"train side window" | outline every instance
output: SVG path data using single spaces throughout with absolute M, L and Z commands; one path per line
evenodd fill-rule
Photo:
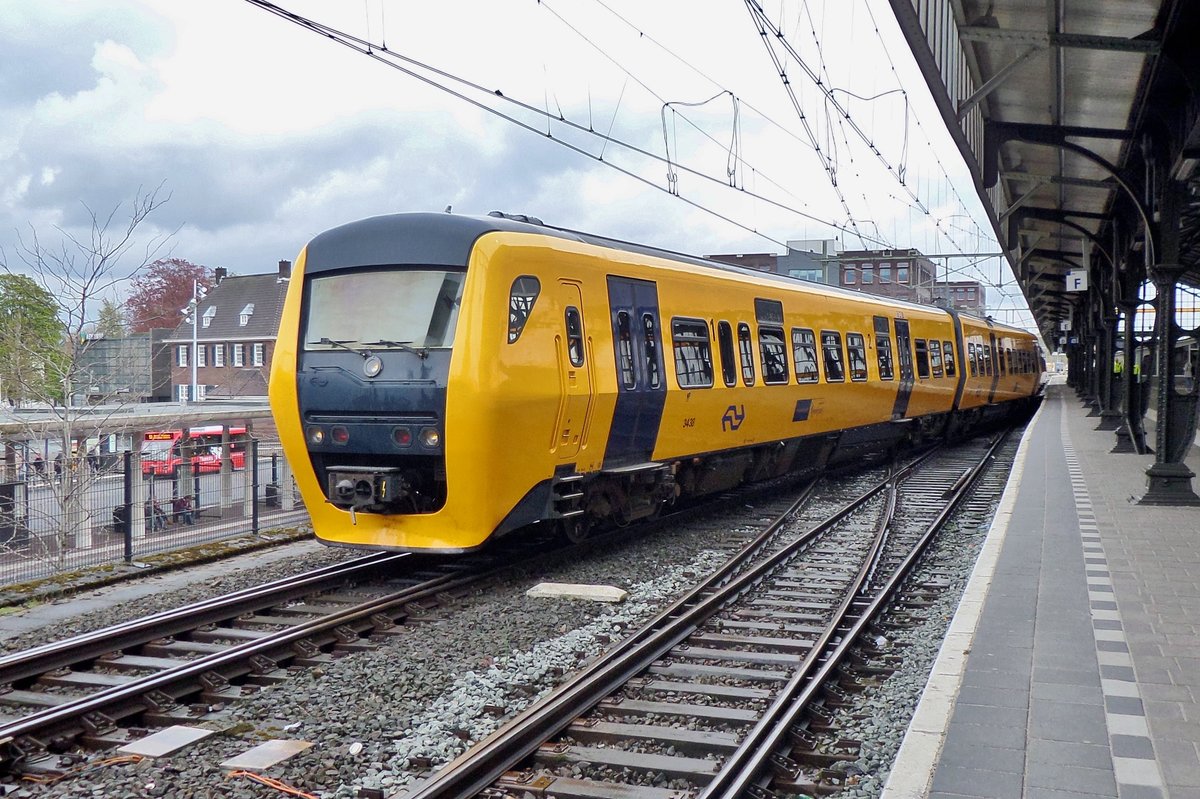
M 753 359 L 753 350 L 751 332 L 747 323 L 738 323 L 738 341 L 743 383 L 749 387 L 755 383 L 755 369 Z
M 690 388 L 711 387 L 713 383 L 713 368 L 710 343 L 707 324 L 703 320 L 681 319 L 672 319 L 672 332 L 677 380 L 680 388 Z
M 992 347 L 989 345 L 984 345 L 984 366 L 985 374 L 992 377 L 994 373 L 994 365 Z
M 943 341 L 943 356 L 945 368 L 945 373 L 947 377 L 954 377 L 956 374 L 956 368 L 954 352 L 952 342 L 948 341 Z
M 728 322 L 722 320 L 718 325 L 717 331 L 723 381 L 728 388 L 734 386 L 737 378 L 736 374 L 735 353 L 732 328 Z
M 876 316 L 874 320 L 874 325 L 878 363 L 880 379 L 885 380 L 894 380 L 894 364 L 891 339 L 888 320 L 886 317 Z
M 508 331 L 508 343 L 512 344 L 518 340 L 525 326 L 533 307 L 540 292 L 540 282 L 535 276 L 518 276 L 514 281 L 510 290 L 510 307 Z
M 929 349 L 930 365 L 933 377 L 938 378 L 943 377 L 941 350 L 941 343 L 935 339 L 928 342 Z
M 865 341 L 862 334 L 854 333 L 847 333 L 846 340 L 848 364 L 851 380 L 859 382 L 866 381 L 868 377 L 868 370 L 866 356 Z
M 659 360 L 656 324 L 653 314 L 645 313 L 642 317 L 645 363 L 649 387 L 656 389 L 660 386 Z
M 1007 369 L 1010 374 L 1013 372 L 1013 356 L 1011 348 L 1006 348 L 1006 353 Z
M 579 310 L 572 306 L 568 306 L 565 313 L 565 318 L 567 337 L 567 348 L 569 360 L 573 366 L 580 367 L 584 365 L 584 337 L 582 321 Z
M 914 341 L 917 372 L 919 378 L 927 380 L 930 376 L 928 345 L 926 340 L 922 339 L 915 339 Z
M 793 328 L 791 332 L 793 351 L 793 359 L 797 383 L 811 383 L 819 381 L 815 335 L 812 330 Z
M 967 347 L 967 362 L 969 366 L 969 374 L 973 377 L 977 376 L 978 371 L 976 344 L 968 342 Z
M 763 366 L 763 376 L 765 384 L 788 384 L 789 374 L 784 335 L 782 328 L 759 326 L 760 353 Z
M 822 330 L 821 336 L 826 382 L 841 382 L 845 380 L 840 332 Z
M 618 336 L 618 365 L 622 386 L 627 389 L 633 389 L 636 385 L 636 378 L 630 315 L 625 311 L 619 311 L 617 320 Z

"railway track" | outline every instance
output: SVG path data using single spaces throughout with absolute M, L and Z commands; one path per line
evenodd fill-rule
M 80 760 L 79 749 L 107 749 L 128 743 L 158 727 L 220 720 L 225 705 L 287 679 L 291 667 L 315 667 L 343 654 L 376 646 L 372 639 L 397 633 L 403 624 L 429 620 L 434 612 L 514 562 L 547 552 L 544 542 L 520 544 L 450 561 L 403 553 L 378 553 L 0 657 L 0 769 L 54 778 Z M 762 489 L 753 487 L 724 496 L 725 501 L 758 497 L 759 513 L 773 517 L 792 502 L 776 496 L 761 502 Z M 635 529 L 596 536 L 568 550 L 583 552 L 638 533 Z M 704 516 L 716 503 L 707 503 L 655 522 L 651 526 Z M 743 534 L 753 537 L 756 525 L 750 523 Z
M 835 792 L 844 776 L 827 768 L 840 760 L 854 760 L 855 744 L 830 736 L 827 707 L 890 671 L 892 658 L 861 642 L 886 609 L 903 610 L 937 585 L 918 586 L 901 598 L 901 587 L 928 544 L 961 503 L 971 512 L 970 494 L 1001 440 L 928 454 L 887 479 L 880 480 L 806 530 L 789 530 L 795 507 L 784 513 L 720 570 L 513 721 L 404 794 L 405 799 L 548 796 L 564 799 L 613 799 L 635 795 L 649 799 Z

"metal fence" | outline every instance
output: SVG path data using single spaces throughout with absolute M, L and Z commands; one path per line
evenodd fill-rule
M 82 568 L 124 561 L 128 563 L 144 556 L 267 529 L 297 524 L 307 518 L 282 453 L 251 440 L 246 446 L 244 466 L 236 466 L 228 455 L 210 471 L 185 468 L 168 475 L 157 475 L 128 451 L 106 459 L 81 457 L 36 464 L 14 480 L 0 482 L 0 586 L 48 577 Z

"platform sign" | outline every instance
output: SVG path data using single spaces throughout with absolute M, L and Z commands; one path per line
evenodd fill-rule
M 1069 292 L 1075 292 L 1086 291 L 1088 288 L 1088 274 L 1086 270 L 1071 270 L 1066 274 L 1065 283 L 1065 290 Z

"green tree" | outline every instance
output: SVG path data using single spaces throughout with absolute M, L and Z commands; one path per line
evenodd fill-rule
M 53 294 L 26 275 L 9 273 L 0 275 L 0 387 L 4 396 L 18 404 L 25 400 L 62 399 L 63 391 L 61 380 L 67 360 L 64 348 L 64 325 L 57 315 L 58 305 Z
M 101 301 L 95 324 L 95 334 L 107 338 L 119 338 L 126 336 L 126 321 L 123 306 L 113 300 L 107 298 Z

